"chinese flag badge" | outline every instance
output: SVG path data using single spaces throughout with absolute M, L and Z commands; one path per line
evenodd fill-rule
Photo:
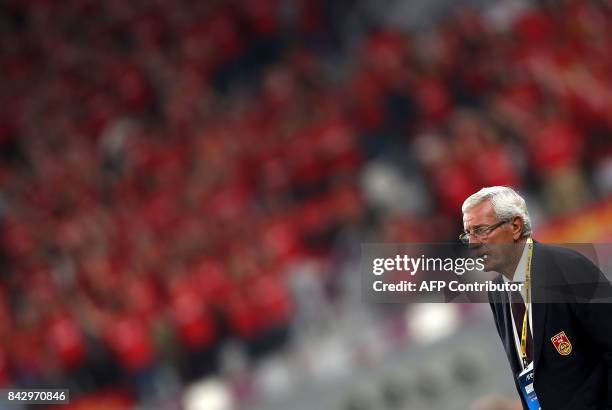
M 564 331 L 561 332 L 552 337 L 551 340 L 559 354 L 563 356 L 566 356 L 570 354 L 572 350 L 572 346 L 569 340 Z

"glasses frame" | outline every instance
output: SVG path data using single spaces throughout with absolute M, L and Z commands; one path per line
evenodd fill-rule
M 459 236 L 460 241 L 464 244 L 469 244 L 470 237 L 482 239 L 488 237 L 488 235 L 496 229 L 511 221 L 509 220 L 503 220 L 491 225 L 480 226 L 476 229 L 480 232 L 472 232 L 472 233 L 465 231 Z

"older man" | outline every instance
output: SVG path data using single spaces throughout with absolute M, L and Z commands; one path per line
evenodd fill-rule
M 604 280 L 598 268 L 584 256 L 568 249 L 541 244 L 532 240 L 531 224 L 525 201 L 517 192 L 507 187 L 487 187 L 468 197 L 462 205 L 464 233 L 461 237 L 477 254 L 485 259 L 485 270 L 499 272 L 496 282 L 524 282 L 523 292 L 490 292 L 489 297 L 496 326 L 509 360 L 517 388 L 525 409 L 566 410 L 595 410 L 612 409 L 612 306 L 608 303 L 585 303 L 585 299 L 580 299 L 573 293 L 575 282 L 598 285 L 586 288 L 588 294 L 605 287 L 604 292 L 610 293 L 610 283 Z M 566 289 L 563 298 L 552 301 L 545 300 L 549 289 Z

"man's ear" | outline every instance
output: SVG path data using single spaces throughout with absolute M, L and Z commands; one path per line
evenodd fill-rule
M 520 217 L 516 216 L 510 221 L 510 225 L 513 238 L 514 242 L 521 238 L 523 230 L 524 222 Z

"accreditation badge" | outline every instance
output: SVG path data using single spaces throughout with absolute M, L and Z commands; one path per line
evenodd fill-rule
M 533 362 L 528 365 L 526 369 L 521 372 L 518 377 L 518 383 L 522 394 L 524 399 L 527 404 L 529 410 L 541 410 L 535 391 L 534 386 L 534 375 Z

